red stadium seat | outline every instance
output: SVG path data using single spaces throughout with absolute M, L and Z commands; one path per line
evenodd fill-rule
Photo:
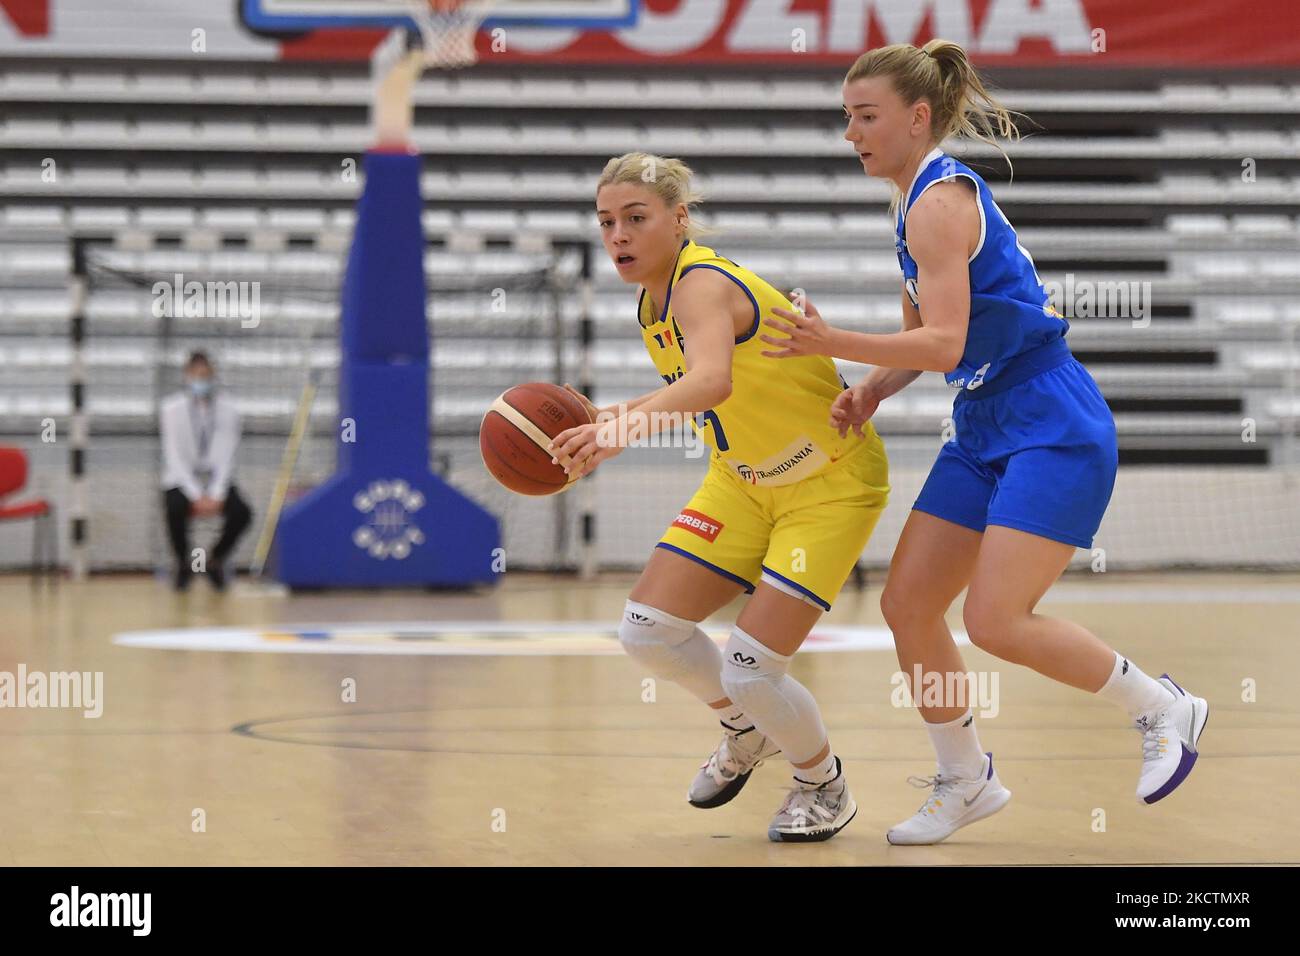
M 56 543 L 54 531 L 54 506 L 49 500 L 41 498 L 11 504 L 4 500 L 7 496 L 22 489 L 26 485 L 28 468 L 27 456 L 21 449 L 12 447 L 0 447 L 0 522 L 30 519 L 34 521 L 32 570 L 48 574 L 53 572 L 56 566 Z

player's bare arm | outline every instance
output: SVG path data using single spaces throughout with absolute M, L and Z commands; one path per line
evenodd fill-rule
M 968 260 L 979 240 L 980 218 L 973 192 L 958 183 L 939 183 L 923 194 L 908 214 L 909 249 L 918 266 L 919 327 L 889 334 L 851 332 L 833 327 L 818 315 L 797 313 L 789 310 L 773 310 L 778 317 L 765 319 L 764 324 L 784 334 L 784 338 L 764 334 L 761 340 L 778 348 L 763 354 L 780 358 L 822 355 L 897 369 L 949 372 L 957 365 L 964 350 L 970 311 Z

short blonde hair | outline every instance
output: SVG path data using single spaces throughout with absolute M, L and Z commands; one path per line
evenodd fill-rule
M 645 186 L 658 196 L 671 212 L 680 204 L 685 204 L 687 211 L 686 238 L 694 239 L 711 231 L 695 223 L 692 214 L 704 197 L 693 187 L 693 171 L 680 159 L 663 157 L 640 151 L 634 151 L 610 159 L 606 164 L 597 183 L 596 190 L 610 184 L 633 184 Z

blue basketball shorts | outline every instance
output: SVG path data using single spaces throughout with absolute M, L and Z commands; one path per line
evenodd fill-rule
M 1064 349 L 1059 347 L 1039 354 L 1064 355 L 1065 360 L 1016 383 L 1014 374 L 961 394 L 954 405 L 955 439 L 946 442 L 912 508 L 981 532 L 989 525 L 1008 527 L 1082 548 L 1090 548 L 1112 493 L 1118 464 L 1116 430 L 1111 412 L 1089 372 Z

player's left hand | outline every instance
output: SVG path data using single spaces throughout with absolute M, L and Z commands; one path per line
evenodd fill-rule
M 553 439 L 549 447 L 553 455 L 552 461 L 561 465 L 567 474 L 577 473 L 578 479 L 587 476 L 601 463 L 620 453 L 623 449 L 618 443 L 617 420 L 580 425 L 562 432 Z
M 759 338 L 768 344 L 781 347 L 781 351 L 762 351 L 762 356 L 779 358 L 830 354 L 830 335 L 832 330 L 809 301 L 805 301 L 803 311 L 793 311 L 781 308 L 772 308 L 772 313 L 788 321 L 783 322 L 770 318 L 764 319 L 764 324 L 786 334 L 788 338 L 777 338 L 764 334 Z

